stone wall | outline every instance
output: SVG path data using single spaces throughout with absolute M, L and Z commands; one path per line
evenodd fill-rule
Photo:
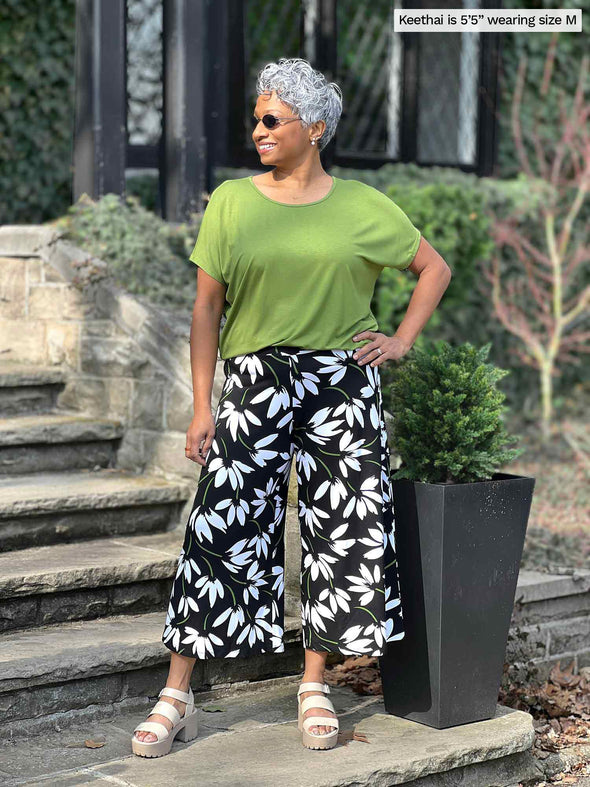
M 534 678 L 544 681 L 552 667 L 558 663 L 563 671 L 571 666 L 575 675 L 580 669 L 590 666 L 590 569 L 564 569 L 562 574 L 522 570 L 519 575 L 508 643 L 505 657 L 513 677 L 522 679 L 527 671 L 532 672 Z
M 118 467 L 195 479 L 195 463 L 184 457 L 185 435 L 193 413 L 189 336 L 191 315 L 174 313 L 157 307 L 142 298 L 133 296 L 111 284 L 100 282 L 83 291 L 71 283 L 76 274 L 75 264 L 89 255 L 70 244 L 59 240 L 56 231 L 40 227 L 5 227 L 0 227 L 1 284 L 0 325 L 0 350 L 3 360 L 15 360 L 68 368 L 68 381 L 57 406 L 121 419 L 125 428 L 117 463 Z M 223 363 L 219 357 L 213 386 L 212 407 L 216 406 L 223 382 Z

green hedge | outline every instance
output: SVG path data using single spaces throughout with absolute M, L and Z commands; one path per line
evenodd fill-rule
M 194 215 L 194 222 L 174 225 L 163 220 L 142 206 L 136 195 L 122 198 L 115 194 L 108 194 L 96 202 L 84 194 L 65 214 L 50 225 L 60 230 L 64 239 L 89 252 L 91 257 L 84 266 L 79 267 L 74 283 L 83 288 L 104 277 L 110 277 L 115 284 L 136 295 L 143 296 L 164 308 L 184 310 L 188 315 L 192 309 L 196 292 L 197 267 L 187 259 L 193 248 L 202 216 Z
M 4 198 L 0 202 L 0 223 L 38 223 L 62 214 L 71 202 L 72 160 L 72 142 L 74 113 L 75 0 L 53 0 L 49 3 L 41 3 L 36 0 L 4 0 L 0 5 L 0 189 Z M 523 113 L 526 128 L 530 128 L 533 112 L 539 105 L 536 89 L 540 79 L 550 33 L 523 33 L 504 34 L 502 43 L 501 88 L 499 109 L 500 133 L 497 176 L 512 177 L 518 169 L 510 128 L 509 106 L 514 86 L 518 57 L 524 52 L 530 58 Z M 578 33 L 560 33 L 557 62 L 553 83 L 568 96 L 573 95 L 576 77 L 587 38 Z M 547 140 L 555 139 L 555 124 L 557 120 L 557 93 L 544 98 L 543 130 Z M 550 0 L 505 0 L 504 8 L 551 9 L 556 5 Z M 559 7 L 590 9 L 590 0 L 566 0 Z M 153 204 L 153 192 L 140 190 L 141 196 Z M 525 143 L 530 149 L 530 135 L 525 134 Z
M 39 223 L 64 212 L 72 200 L 72 148 L 74 101 L 75 0 L 57 0 L 41 3 L 36 0 L 4 0 L 0 5 L 0 192 L 4 198 L 0 202 L 0 223 Z

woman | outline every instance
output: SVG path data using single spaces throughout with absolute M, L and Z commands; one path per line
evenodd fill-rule
M 305 670 L 298 694 L 299 725 L 306 748 L 331 748 L 336 742 L 339 724 L 323 678 L 327 652 L 381 656 L 387 643 L 405 636 L 395 555 L 393 504 L 389 476 L 389 454 L 382 406 L 379 365 L 406 355 L 450 282 L 450 269 L 393 201 L 365 183 L 328 176 L 318 155 L 333 136 L 342 110 L 340 90 L 303 59 L 283 59 L 267 65 L 258 76 L 252 135 L 263 164 L 273 168 L 259 175 L 225 181 L 212 192 L 190 260 L 200 266 L 191 331 L 191 357 L 195 414 L 187 433 L 186 456 L 203 466 L 174 582 L 162 641 L 172 651 L 169 676 L 159 702 L 133 735 L 133 752 L 146 757 L 167 754 L 176 735 L 186 741 L 198 735 L 190 677 L 196 658 L 237 657 L 284 650 L 284 530 L 287 492 L 292 456 L 296 461 L 302 551 L 301 600 Z M 409 269 L 419 278 L 405 317 L 393 337 L 380 333 L 369 303 L 382 267 Z M 211 411 L 211 393 L 219 342 L 226 378 L 214 418 Z M 220 321 L 223 310 L 227 319 L 219 336 Z

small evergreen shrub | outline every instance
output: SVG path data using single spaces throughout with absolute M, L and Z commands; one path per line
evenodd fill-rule
M 414 346 L 413 357 L 400 365 L 391 387 L 394 444 L 403 464 L 391 477 L 434 483 L 464 483 L 490 479 L 500 466 L 520 455 L 525 450 L 503 447 L 519 438 L 507 435 L 502 418 L 505 394 L 496 388 L 496 382 L 510 372 L 485 362 L 492 343 L 478 349 L 467 343 L 454 348 L 442 339 L 433 343 L 433 348 L 429 353 Z

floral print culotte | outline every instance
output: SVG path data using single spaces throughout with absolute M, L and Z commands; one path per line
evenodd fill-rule
M 258 653 L 284 652 L 284 537 L 289 476 L 294 456 L 298 483 L 298 508 L 302 553 L 300 570 L 303 647 L 352 655 L 383 656 L 385 643 L 403 638 L 404 632 L 395 548 L 394 519 L 387 436 L 383 413 L 379 368 L 357 363 L 352 349 L 318 350 L 276 345 L 224 360 L 225 380 L 215 416 L 216 432 L 200 476 L 173 585 L 162 640 L 170 650 L 193 658 L 244 657 Z

